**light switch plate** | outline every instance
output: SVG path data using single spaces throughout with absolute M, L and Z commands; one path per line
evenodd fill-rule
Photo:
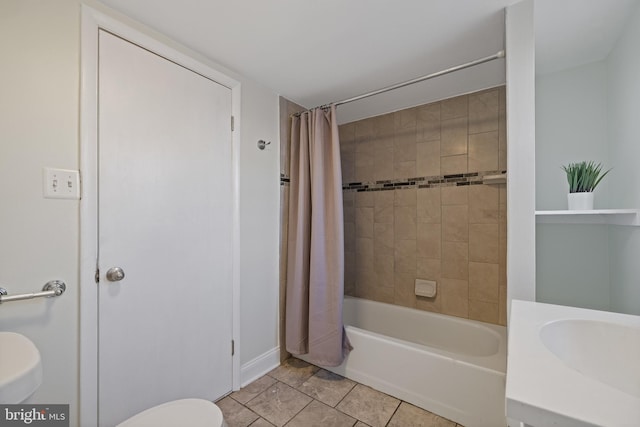
M 44 198 L 71 199 L 77 200 L 80 199 L 80 186 L 79 171 L 75 170 L 71 170 L 51 168 L 47 167 L 43 169 L 43 192 Z

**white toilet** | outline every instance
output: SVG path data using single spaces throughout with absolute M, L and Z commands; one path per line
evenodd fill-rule
M 116 427 L 178 427 L 182 426 L 197 427 L 227 427 L 220 409 L 213 403 L 209 401 L 201 399 L 183 399 L 172 401 L 153 407 L 142 412 L 117 425 Z

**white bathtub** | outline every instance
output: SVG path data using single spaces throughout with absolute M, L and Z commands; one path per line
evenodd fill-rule
M 506 427 L 505 410 L 506 328 L 499 326 L 351 297 L 344 297 L 344 318 L 347 334 L 354 348 L 342 365 L 327 369 L 411 403 L 468 427 Z

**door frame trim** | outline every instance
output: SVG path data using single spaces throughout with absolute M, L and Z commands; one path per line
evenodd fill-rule
M 189 50 L 143 26 L 125 17 L 117 19 L 84 4 L 81 7 L 80 149 L 80 167 L 82 179 L 82 195 L 80 203 L 80 269 L 79 376 L 79 425 L 90 427 L 97 426 L 98 419 L 98 290 L 94 278 L 98 253 L 97 193 L 98 189 L 97 137 L 98 133 L 98 75 L 98 30 L 103 29 L 206 77 L 230 89 L 232 97 L 232 114 L 235 120 L 232 137 L 232 246 L 232 338 L 235 343 L 235 353 L 232 357 L 232 386 L 234 390 L 240 389 L 240 265 L 240 209 L 239 198 L 240 184 L 241 96 L 241 83 L 197 58 L 197 54 L 180 52 Z

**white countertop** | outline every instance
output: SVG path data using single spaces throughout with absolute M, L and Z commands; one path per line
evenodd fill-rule
M 575 319 L 605 322 L 640 329 L 640 316 L 636 316 L 548 304 L 513 300 L 511 308 L 509 330 L 506 393 L 506 407 L 507 417 L 537 427 L 557 426 L 576 427 L 581 426 L 640 427 L 640 398 L 585 375 L 567 365 L 544 345 L 540 336 L 540 330 L 545 325 L 558 320 Z M 635 365 L 629 368 L 631 376 L 640 373 L 640 359 Z M 626 348 L 610 348 L 611 352 L 624 352 Z M 640 346 L 640 343 L 632 342 L 628 346 Z

